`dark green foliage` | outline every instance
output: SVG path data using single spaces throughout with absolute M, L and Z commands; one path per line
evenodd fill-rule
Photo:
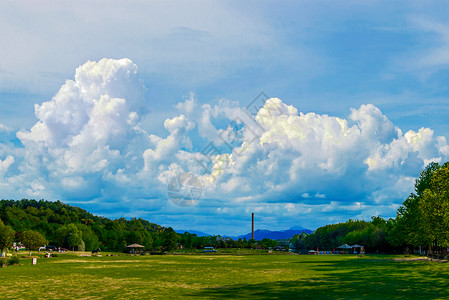
M 124 251 L 126 245 L 136 243 L 145 246 L 145 250 L 161 250 L 169 252 L 181 247 L 186 248 L 202 249 L 206 247 L 225 248 L 257 248 L 268 249 L 277 246 L 277 241 L 266 239 L 260 241 L 241 239 L 235 241 L 229 238 L 217 236 L 209 236 L 199 237 L 195 234 L 186 233 L 178 235 L 172 228 L 165 228 L 142 219 L 133 218 L 129 220 L 122 218 L 112 220 L 102 217 L 95 216 L 80 208 L 71 206 L 58 201 L 54 202 L 29 200 L 23 200 L 19 201 L 5 200 L 0 201 L 0 214 L 7 224 L 18 232 L 32 230 L 40 232 L 49 240 L 49 244 L 74 250 L 83 250 L 90 251 L 99 247 L 106 251 Z M 303 234 L 299 240 L 295 236 L 293 240 L 297 249 L 326 249 L 330 250 L 345 242 L 350 243 L 360 243 L 383 251 L 387 248 L 385 244 L 386 221 L 381 218 L 374 218 L 372 222 L 360 221 L 349 221 L 345 223 L 329 225 L 320 228 L 312 235 Z
M 9 226 L 7 226 L 3 225 L 3 221 L 2 223 L 0 219 L 0 253 L 5 249 L 11 247 L 14 239 L 14 235 L 15 233 L 13 229 Z
M 83 224 L 74 224 L 73 223 L 66 225 L 62 226 L 57 230 L 57 234 L 59 245 L 61 245 L 72 250 L 85 251 L 86 246 L 84 241 L 85 237 L 81 228 L 82 228 L 88 237 L 94 235 L 92 231 Z M 99 244 L 97 243 L 94 247 L 86 250 L 92 250 Z M 79 249 L 82 248 L 83 250 Z
M 295 234 L 292 239 L 293 247 L 294 248 L 296 252 L 305 254 L 307 251 L 308 250 L 306 245 L 305 240 L 308 235 L 308 234 L 304 232 L 299 235 L 300 234 Z
M 7 260 L 7 264 L 8 266 L 17 265 L 19 264 L 19 258 L 16 256 L 14 256 L 12 257 Z
M 295 250 L 317 249 L 322 250 L 338 250 L 337 247 L 343 244 L 347 244 L 351 245 L 356 244 L 363 245 L 368 252 L 392 252 L 394 249 L 394 244 L 391 243 L 391 239 L 386 239 L 394 228 L 395 220 L 386 220 L 379 216 L 372 218 L 371 222 L 360 220 L 348 220 L 347 222 L 328 225 L 319 228 L 310 235 L 305 234 L 294 237 Z
M 277 247 L 278 243 L 277 241 L 266 238 L 265 238 L 259 243 L 261 248 L 265 249 Z
M 96 249 L 100 246 L 100 242 L 98 237 L 91 228 L 84 224 L 77 224 L 77 227 L 82 236 L 82 240 L 85 244 L 85 249 L 86 251 L 90 251 L 94 249 Z
M 387 238 L 392 245 L 403 246 L 428 246 L 429 250 L 436 245 L 443 248 L 449 247 L 449 162 L 442 165 L 435 163 L 431 163 L 421 172 L 420 177 L 416 180 L 415 187 L 416 194 L 412 194 L 404 201 L 402 206 L 398 210 L 396 219 L 394 225 Z
M 75 250 L 83 248 L 87 251 L 99 248 L 109 251 L 123 251 L 126 245 L 134 243 L 143 244 L 148 251 L 154 248 L 153 244 L 154 240 L 162 240 L 160 236 L 163 228 L 158 225 L 139 218 L 139 219 L 134 218 L 130 220 L 123 218 L 112 220 L 94 215 L 78 207 L 71 206 L 58 201 L 54 202 L 23 199 L 19 201 L 11 200 L 0 200 L 0 218 L 4 221 L 5 225 L 12 227 L 15 231 L 20 232 L 31 230 L 39 232 L 48 239 L 49 245 L 57 246 Z
M 415 185 L 415 189 L 416 195 L 421 196 L 422 196 L 425 190 L 431 188 L 431 181 L 434 174 L 439 168 L 440 170 L 440 166 L 438 163 L 432 162 L 421 172 L 419 178 L 416 180 Z
M 34 250 L 38 250 L 39 247 L 43 246 L 48 243 L 48 242 L 43 235 L 38 232 L 32 230 L 28 230 L 20 233 L 18 237 L 18 240 L 30 251 Z
M 388 228 L 387 221 L 380 217 L 373 217 L 371 222 L 360 220 L 350 220 L 346 222 L 324 226 L 319 228 L 310 235 L 306 235 L 295 241 L 300 249 L 309 249 L 330 250 L 338 250 L 337 247 L 343 244 L 359 244 L 364 246 L 367 251 L 387 251 L 390 247 L 385 238 Z
M 162 247 L 163 245 L 163 250 L 169 252 L 174 250 L 177 249 L 177 242 L 179 239 L 179 237 L 177 233 L 171 228 L 166 228 L 163 233 L 163 242 Z

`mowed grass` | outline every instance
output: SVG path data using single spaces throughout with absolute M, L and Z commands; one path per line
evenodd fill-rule
M 398 260 L 399 256 L 372 256 L 360 257 L 349 255 L 325 255 L 319 256 L 289 255 L 192 255 L 86 257 L 68 253 L 49 259 L 39 258 L 37 265 L 31 266 L 31 259 L 21 259 L 20 265 L 0 269 L 0 299 L 70 299 L 74 298 L 83 299 L 177 299 L 181 298 L 286 299 L 411 299 L 449 299 L 449 264 L 427 261 Z

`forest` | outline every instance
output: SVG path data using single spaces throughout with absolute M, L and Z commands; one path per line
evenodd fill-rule
M 126 245 L 135 243 L 143 245 L 148 251 L 171 251 L 180 247 L 190 249 L 201 249 L 207 246 L 222 248 L 244 248 L 257 247 L 254 240 L 239 239 L 235 241 L 229 238 L 223 238 L 219 236 L 211 236 L 199 237 L 195 234 L 185 233 L 179 234 L 169 227 L 163 227 L 140 218 L 133 218 L 129 220 L 122 218 L 113 220 L 103 217 L 96 216 L 83 209 L 63 203 L 59 201 L 53 202 L 42 200 L 33 200 L 23 199 L 18 201 L 14 200 L 0 200 L 0 249 L 10 248 L 14 241 L 27 244 L 24 240 L 38 240 L 30 247 L 34 250 L 45 244 L 65 248 L 70 250 L 89 251 L 99 248 L 105 251 L 126 251 Z M 261 240 L 257 246 L 271 247 L 277 244 L 270 240 Z
M 386 220 L 378 216 L 372 217 L 371 221 L 355 220 L 350 220 L 344 223 L 328 225 L 319 228 L 309 235 L 294 236 L 294 243 L 297 250 L 316 249 L 331 250 L 344 243 L 364 245 L 368 252 L 379 253 L 405 253 L 417 252 L 430 254 L 443 257 L 447 255 L 447 249 L 449 245 L 449 163 L 440 164 L 433 162 L 428 165 L 420 174 L 419 178 L 415 182 L 415 191 L 409 195 L 397 211 L 396 217 Z
M 0 250 L 10 248 L 14 242 L 22 242 L 27 249 L 34 250 L 45 244 L 81 251 L 89 251 L 100 248 L 106 251 L 126 251 L 126 245 L 135 243 L 143 245 L 147 251 L 169 252 L 179 248 L 188 249 L 201 249 L 206 246 L 218 248 L 260 248 L 265 249 L 277 246 L 277 241 L 266 239 L 260 241 L 241 239 L 235 241 L 231 239 L 218 236 L 199 237 L 191 233 L 178 234 L 172 228 L 161 226 L 140 218 L 125 219 L 119 218 L 114 220 L 94 215 L 83 209 L 57 201 L 33 200 L 24 199 L 20 200 L 0 200 Z M 398 253 L 419 251 L 446 257 L 449 244 L 449 164 L 430 163 L 416 180 L 414 192 L 410 194 L 397 211 L 396 217 L 387 220 L 379 216 L 373 216 L 370 221 L 358 220 L 349 220 L 343 223 L 326 225 L 317 229 L 311 234 L 304 233 L 292 237 L 291 246 L 298 252 L 306 253 L 308 249 L 334 250 L 341 244 L 362 244 L 368 253 Z

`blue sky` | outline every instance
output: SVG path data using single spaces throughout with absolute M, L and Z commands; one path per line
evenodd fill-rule
M 398 206 L 413 189 L 413 180 L 429 161 L 446 162 L 449 157 L 449 126 L 446 119 L 449 111 L 449 37 L 448 4 L 443 1 L 363 1 L 246 1 L 215 2 L 139 1 L 14 1 L 0 1 L 0 191 L 3 198 L 41 198 L 66 201 L 107 217 L 135 216 L 178 229 L 192 229 L 215 233 L 235 235 L 249 232 L 250 212 L 256 212 L 257 227 L 263 229 L 284 229 L 299 225 L 311 228 L 352 218 L 368 219 L 372 214 L 393 217 Z M 179 207 L 168 199 L 167 186 L 172 178 L 183 171 L 195 174 L 202 181 L 202 196 L 194 206 Z M 279 114 L 264 120 L 266 127 L 248 139 L 255 130 L 242 116 L 243 110 L 262 91 L 271 99 L 256 118 L 259 122 L 271 104 L 279 108 Z M 221 153 L 213 159 L 226 164 L 222 169 L 210 163 L 212 171 L 202 170 L 195 161 L 211 141 L 221 147 Z M 245 122 L 239 126 L 244 140 L 227 149 L 219 137 L 237 117 Z

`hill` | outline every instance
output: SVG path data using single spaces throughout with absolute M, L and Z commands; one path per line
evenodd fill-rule
M 261 230 L 260 229 L 256 230 L 255 229 L 254 236 L 255 240 L 261 240 L 265 238 L 270 239 L 276 240 L 283 239 L 287 239 L 291 238 L 296 234 L 300 234 L 304 232 L 308 234 L 312 233 L 312 230 L 303 228 L 301 227 L 295 227 L 298 228 L 302 228 L 300 229 L 291 229 L 279 231 Z M 250 233 L 236 237 L 238 238 L 242 238 L 251 239 L 251 233 Z
M 59 201 L 54 202 L 41 200 L 38 201 L 34 200 L 23 199 L 18 201 L 14 200 L 0 200 L 0 218 L 4 224 L 11 227 L 14 231 L 19 232 L 30 230 L 36 231 L 42 234 L 48 241 L 50 245 L 55 245 L 72 249 L 81 249 L 90 250 L 98 248 L 100 245 L 103 250 L 122 251 L 125 245 L 135 243 L 142 244 L 148 248 L 162 245 L 162 234 L 168 229 L 161 226 L 139 218 L 139 219 L 134 218 L 130 220 L 123 218 L 113 220 L 103 217 L 94 215 L 81 208 L 65 204 Z

